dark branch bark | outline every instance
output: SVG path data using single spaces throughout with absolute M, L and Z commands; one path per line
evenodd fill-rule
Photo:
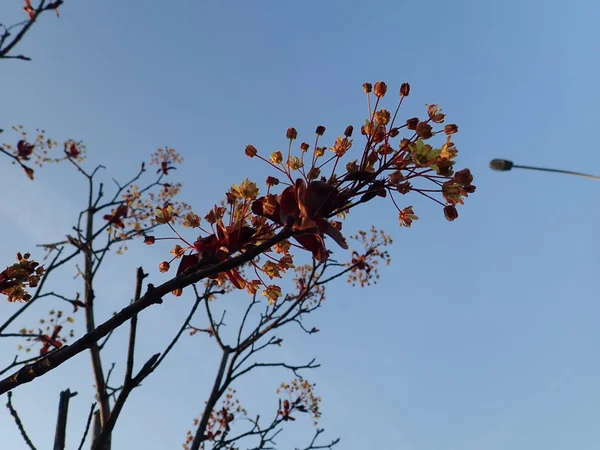
M 83 446 L 84 446 L 87 435 L 88 434 L 91 423 L 94 416 L 94 411 L 97 403 L 93 403 L 91 406 L 90 410 L 82 438 L 79 445 L 78 450 L 82 450 Z
M 236 256 L 217 264 L 203 267 L 202 261 L 190 269 L 196 270 L 201 269 L 197 272 L 190 271 L 168 281 L 157 287 L 150 285 L 145 295 L 141 297 L 139 301 L 127 306 L 118 313 L 76 341 L 71 345 L 65 346 L 56 352 L 43 358 L 35 363 L 25 366 L 16 372 L 0 381 L 0 395 L 5 393 L 24 383 L 28 383 L 54 369 L 71 358 L 94 345 L 109 333 L 129 320 L 135 315 L 152 305 L 161 303 L 164 296 L 176 289 L 182 289 L 208 277 L 231 269 L 251 260 L 277 243 L 289 238 L 292 234 L 290 228 L 284 228 L 283 230 L 268 240 Z
M 65 446 L 66 438 L 66 430 L 69 404 L 70 398 L 78 394 L 75 392 L 71 393 L 69 389 L 65 389 L 67 390 L 61 392 L 59 401 L 57 421 L 54 444 L 53 450 L 64 450 Z
M 22 423 L 17 412 L 12 404 L 12 392 L 8 392 L 8 400 L 6 405 L 14 419 L 16 424 L 20 431 L 23 438 L 28 446 L 32 450 L 36 450 L 36 448 L 33 444 L 28 436 Z

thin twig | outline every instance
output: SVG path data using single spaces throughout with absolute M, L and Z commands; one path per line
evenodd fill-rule
M 36 448 L 33 444 L 28 436 L 22 423 L 17 412 L 12 404 L 12 392 L 8 392 L 8 400 L 6 405 L 14 419 L 17 426 L 18 427 L 23 438 L 31 450 L 36 450 Z

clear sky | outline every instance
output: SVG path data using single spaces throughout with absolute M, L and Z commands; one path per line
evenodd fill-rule
M 156 147 L 171 145 L 186 158 L 177 175 L 185 187 L 184 197 L 199 211 L 206 211 L 230 185 L 256 173 L 262 180 L 265 167 L 243 156 L 243 147 L 250 142 L 266 153 L 285 147 L 285 129 L 294 125 L 302 136 L 311 137 L 316 125 L 325 125 L 332 140 L 349 124 L 360 125 L 366 113 L 362 82 L 385 80 L 394 93 L 403 81 L 412 83 L 405 118 L 424 111 L 425 103 L 438 103 L 461 130 L 454 140 L 461 152 L 458 165 L 472 168 L 478 189 L 451 224 L 437 207 L 416 198 L 406 200 L 421 218 L 409 229 L 398 229 L 395 210 L 384 200 L 353 216 L 352 226 L 385 228 L 394 237 L 393 264 L 383 271 L 381 283 L 367 290 L 353 290 L 340 283 L 313 320 L 322 331 L 312 338 L 291 338 L 284 352 L 290 359 L 301 362 L 314 355 L 324 366 L 311 375 L 324 399 L 322 424 L 331 438 L 341 436 L 343 449 L 454 450 L 583 450 L 599 448 L 600 436 L 600 305 L 597 286 L 600 183 L 584 179 L 524 171 L 498 173 L 488 170 L 489 159 L 502 156 L 519 163 L 600 173 L 600 154 L 593 136 L 599 100 L 598 2 L 540 0 L 396 2 L 307 1 L 297 2 L 254 1 L 86 2 L 67 0 L 59 20 L 47 15 L 19 48 L 35 61 L 2 63 L 0 129 L 20 122 L 29 128 L 41 127 L 57 139 L 82 139 L 88 144 L 89 164 L 105 163 L 113 175 L 125 177 Z M 200 411 L 215 369 L 213 348 L 203 340 L 188 339 L 141 389 L 133 393 L 115 433 L 116 448 L 179 449 L 192 420 Z M 41 170 L 35 183 L 29 183 L 17 168 L 0 163 L 0 186 L 5 193 L 0 222 L 1 249 L 5 260 L 25 246 L 65 236 L 81 204 L 82 182 L 60 167 Z M 86 354 L 33 384 L 15 390 L 14 400 L 38 448 L 50 448 L 59 390 L 69 387 L 82 393 L 71 401 L 68 448 L 77 448 L 89 406 L 90 370 Z M 132 296 L 134 268 L 141 256 L 160 262 L 162 249 L 135 250 L 112 261 L 104 273 L 104 318 L 127 303 Z M 191 298 L 183 297 L 142 314 L 142 349 L 148 356 L 170 337 Z M 239 387 L 249 410 L 260 403 L 256 391 L 271 390 L 288 375 L 266 373 Z M 0 416 L 3 449 L 25 448 L 6 409 Z M 10 23 L 23 18 L 20 0 L 0 3 L 0 22 Z M 292 434 L 279 440 L 281 449 L 305 444 Z M 3 341 L 2 360 L 12 357 L 12 347 Z M 123 349 L 113 347 L 115 361 L 122 364 Z M 14 306 L 0 305 L 0 315 L 8 315 Z

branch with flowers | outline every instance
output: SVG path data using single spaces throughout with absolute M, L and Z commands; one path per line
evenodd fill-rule
M 192 243 L 181 237 L 183 245 L 176 277 L 156 287 L 151 284 L 140 300 L 129 306 L 70 345 L 27 366 L 0 382 L 0 394 L 41 376 L 96 343 L 110 332 L 149 306 L 163 302 L 163 297 L 170 292 L 180 296 L 183 289 L 206 278 L 221 280 L 226 276 L 235 287 L 254 293 L 260 288 L 262 295 L 274 301 L 282 295 L 281 287 L 264 281 L 274 271 L 285 271 L 293 261 L 292 248 L 309 250 L 317 261 L 324 262 L 329 255 L 323 236 L 329 236 L 343 249 L 349 248 L 341 232 L 342 222 L 329 220 L 334 217 L 342 219 L 354 208 L 377 197 L 388 197 L 397 210 L 400 224 L 408 227 L 416 217 L 411 206 L 400 208 L 397 198 L 412 191 L 427 197 L 440 204 L 448 221 L 458 218 L 456 205 L 464 203 L 463 198 L 474 192 L 473 178 L 468 169 L 453 172 L 457 150 L 450 137 L 457 132 L 457 125 L 447 125 L 436 131 L 432 126 L 444 122 L 444 116 L 435 105 L 429 106 L 427 120 L 411 119 L 398 126 L 395 118 L 410 89 L 406 83 L 400 88 L 400 100 L 393 115 L 378 105 L 388 90 L 384 82 L 378 82 L 373 89 L 370 84 L 363 85 L 369 103 L 369 117 L 360 130 L 367 140 L 359 158 L 349 162 L 336 174 L 342 159 L 352 146 L 352 126 L 330 148 L 334 155 L 324 159 L 326 148 L 318 144 L 325 131 L 325 127 L 317 126 L 315 143 L 311 153 L 309 144 L 302 143 L 300 156 L 292 156 L 292 145 L 298 136 L 294 128 L 287 131 L 289 145 L 287 159 L 278 151 L 263 159 L 253 145 L 245 149 L 247 156 L 260 158 L 272 167 L 283 179 L 267 177 L 267 193 L 261 197 L 255 183 L 246 180 L 228 190 L 224 204 L 211 209 L 205 217 L 208 227 L 201 227 L 199 216 L 189 212 L 184 222 L 188 227 L 200 229 L 204 234 Z M 155 219 L 157 224 L 166 224 L 177 234 L 171 223 L 176 218 L 171 204 L 158 209 Z M 238 268 L 245 263 L 251 264 L 256 278 L 249 280 L 240 275 Z M 438 150 L 424 142 L 441 133 L 447 137 Z M 270 260 L 261 266 L 253 260 L 263 253 Z M 285 186 L 280 194 L 273 193 L 272 189 L 279 185 Z M 426 189 L 415 184 L 426 180 L 431 186 Z M 329 163 L 332 167 L 327 177 L 322 174 Z M 123 212 L 116 211 L 112 219 L 118 219 Z M 151 237 L 146 242 L 156 242 L 157 238 Z M 165 271 L 168 265 L 163 263 L 160 268 Z M 440 195 L 445 201 L 435 198 L 434 194 Z M 272 253 L 284 255 L 276 259 Z M 371 90 L 375 97 L 373 108 Z M 400 142 L 393 146 L 394 138 Z
M 64 0 L 41 0 L 32 4 L 32 0 L 24 0 L 23 10 L 28 18 L 13 25 L 7 26 L 0 23 L 0 59 L 15 59 L 29 61 L 32 59 L 21 54 L 15 55 L 11 53 L 14 49 L 21 41 L 30 30 L 40 16 L 45 13 L 52 11 L 59 17 L 60 13 L 59 8 L 64 2 Z
M 20 126 L 11 128 L 17 135 L 0 144 L 0 151 L 34 180 L 34 167 L 57 161 L 70 164 L 87 186 L 87 204 L 79 213 L 69 233 L 38 247 L 46 254 L 42 265 L 26 252 L 17 253 L 17 261 L 0 272 L 0 291 L 13 311 L 0 325 L 0 338 L 19 341 L 18 349 L 33 357 L 15 358 L 0 371 L 0 375 L 14 372 L 0 381 L 0 394 L 9 392 L 9 410 L 27 446 L 34 447 L 10 398 L 13 389 L 40 377 L 86 350 L 90 350 L 95 398 L 89 413 L 79 448 L 83 447 L 92 422 L 91 449 L 110 450 L 114 430 L 129 398 L 147 377 L 155 372 L 186 333 L 194 343 L 199 336 L 211 340 L 221 355 L 209 396 L 183 446 L 191 450 L 248 448 L 264 449 L 277 448 L 277 439 L 284 429 L 306 416 L 317 426 L 321 400 L 305 373 L 320 366 L 314 359 L 299 363 L 279 357 L 276 351 L 284 344 L 286 331 L 295 326 L 311 337 L 320 331 L 310 324 L 310 315 L 322 307 L 329 284 L 344 279 L 353 285 L 367 286 L 378 281 L 380 263 L 389 264 L 391 239 L 380 230 L 361 231 L 348 242 L 341 226 L 353 209 L 380 198 L 389 199 L 402 227 L 409 227 L 419 218 L 403 198 L 412 191 L 439 204 L 450 222 L 459 217 L 457 208 L 475 189 L 469 169 L 453 171 L 458 152 L 451 138 L 459 130 L 455 124 L 442 125 L 446 118 L 437 105 L 427 105 L 427 117 L 398 121 L 399 110 L 410 93 L 410 85 L 402 83 L 396 108 L 388 111 L 381 105 L 388 92 L 385 82 L 362 85 L 367 98 L 368 117 L 360 127 L 361 150 L 353 140 L 354 127 L 350 126 L 328 146 L 323 144 L 325 127 L 317 127 L 313 143 L 298 143 L 298 132 L 293 128 L 287 129 L 288 150 L 264 155 L 251 144 L 244 149 L 248 157 L 262 160 L 272 171 L 261 194 L 258 184 L 247 179 L 225 192 L 225 199 L 200 217 L 187 205 L 175 200 L 182 186 L 165 180 L 182 160 L 172 148 L 159 149 L 149 162 L 157 167 L 155 179 L 142 183 L 149 171 L 144 163 L 127 182 L 114 182 L 112 190 L 99 180 L 105 169 L 102 165 L 88 171 L 84 164 L 86 149 L 81 141 L 66 140 L 60 145 L 37 129 L 33 137 Z M 149 274 L 137 268 L 132 302 L 98 325 L 97 277 L 112 250 L 122 254 L 136 238 L 148 245 L 177 240 L 168 257 L 157 266 L 165 274 L 176 264 L 175 276 L 159 285 L 143 284 Z M 165 301 L 169 293 L 179 296 L 191 286 L 196 296 L 180 329 L 166 342 L 163 350 L 144 358 L 140 364 L 136 343 L 141 311 Z M 235 395 L 235 387 L 242 377 L 255 376 L 266 370 L 293 374 L 293 381 L 276 386 L 273 400 L 264 402 L 267 413 L 256 412 L 250 417 Z M 54 12 L 57 16 L 64 0 L 23 0 L 26 20 L 9 27 L 0 24 L 0 59 L 31 59 L 13 51 L 43 13 Z M 126 324 L 130 326 L 122 362 L 123 380 L 115 384 L 114 361 L 107 370 L 105 347 L 117 329 Z M 49 289 L 48 279 L 69 266 L 82 281 L 82 289 L 67 293 Z M 54 449 L 64 449 L 69 399 L 75 395 L 68 389 L 61 391 Z M 36 326 L 19 326 L 33 306 L 50 303 L 66 304 L 74 310 L 70 314 L 53 306 Z M 234 291 L 246 291 L 251 297 L 243 309 L 230 311 L 216 298 Z M 305 450 L 333 448 L 340 439 L 320 443 L 323 430 L 318 428 Z M 74 341 L 74 323 L 78 313 L 82 314 L 86 333 Z M 200 281 L 205 285 L 202 294 L 197 287 Z M 443 137 L 436 147 L 429 143 Z
M 143 163 L 137 174 L 125 183 L 115 182 L 114 196 L 107 198 L 105 185 L 96 181 L 103 169 L 102 165 L 88 172 L 82 164 L 86 152 L 82 142 L 65 141 L 63 157 L 51 158 L 48 151 L 59 146 L 38 130 L 36 138 L 31 140 L 20 126 L 12 129 L 21 135 L 14 147 L 6 142 L 0 149 L 33 180 L 33 169 L 24 162 L 33 160 L 35 164 L 64 161 L 69 162 L 88 184 L 88 204 L 80 213 L 72 232 L 63 239 L 41 246 L 52 260 L 44 267 L 27 254 L 17 254 L 17 262 L 0 273 L 0 291 L 9 301 L 25 303 L 0 326 L 0 337 L 19 337 L 29 344 L 21 347 L 31 351 L 39 343 L 39 356 L 11 362 L 2 373 L 20 366 L 12 375 L 0 380 L 0 395 L 44 375 L 85 350 L 90 350 L 97 402 L 92 449 L 109 450 L 112 432 L 130 394 L 159 366 L 185 331 L 212 337 L 223 353 L 211 393 L 187 443 L 190 449 L 229 448 L 249 440 L 257 448 L 271 448 L 283 425 L 295 420 L 296 413 L 309 412 L 315 421 L 320 413 L 311 385 L 300 373 L 319 366 L 313 361 L 301 365 L 284 361 L 260 362 L 255 358 L 273 346 L 281 346 L 282 338 L 272 335 L 287 326 L 297 325 L 310 336 L 319 330 L 306 325 L 304 317 L 319 308 L 324 298 L 325 285 L 345 275 L 352 284 L 368 285 L 378 279 L 377 262 L 390 260 L 386 248 L 392 241 L 381 232 L 358 233 L 365 249 L 351 251 L 341 226 L 352 209 L 380 198 L 388 198 L 398 215 L 400 226 L 409 227 L 418 219 L 412 206 L 405 206 L 401 199 L 412 191 L 439 204 L 450 222 L 459 217 L 457 208 L 475 189 L 469 169 L 453 171 L 458 152 L 451 138 L 459 129 L 453 124 L 442 126 L 445 116 L 436 105 L 428 105 L 426 119 L 411 118 L 400 124 L 396 120 L 401 106 L 411 91 L 407 83 L 400 87 L 399 100 L 393 113 L 380 106 L 388 87 L 382 82 L 362 86 L 367 96 L 368 118 L 360 128 L 365 144 L 352 160 L 354 127 L 350 126 L 329 147 L 321 144 L 326 129 L 319 125 L 313 145 L 303 142 L 295 150 L 298 134 L 294 128 L 287 129 L 288 153 L 275 152 L 265 158 L 253 145 L 246 146 L 245 155 L 264 161 L 274 172 L 265 181 L 266 191 L 261 195 L 257 184 L 247 179 L 225 192 L 225 199 L 201 217 L 174 199 L 182 186 L 163 181 L 182 159 L 171 148 L 159 149 L 150 162 L 157 165 L 157 179 L 141 189 L 137 184 L 147 169 Z M 164 274 L 177 262 L 176 276 L 158 286 L 150 284 L 142 295 L 143 270 L 138 268 L 134 301 L 104 322 L 96 325 L 94 279 L 110 250 L 125 251 L 127 243 L 138 236 L 148 245 L 175 239 L 179 242 L 170 251 L 172 258 L 157 265 Z M 138 314 L 150 306 L 162 303 L 169 292 L 180 297 L 184 289 L 205 281 L 205 294 L 198 295 L 185 323 L 163 352 L 153 354 L 134 375 L 135 344 Z M 298 380 L 287 386 L 288 398 L 279 398 L 275 418 L 269 424 L 240 415 L 227 394 L 238 379 L 265 368 L 292 371 Z M 41 319 L 44 329 L 21 328 L 17 334 L 5 331 L 30 307 L 43 297 L 69 302 L 74 311 L 84 310 L 86 333 L 71 344 L 64 333 L 72 318 L 52 309 L 48 319 Z M 221 334 L 226 310 L 217 321 L 210 299 L 231 290 L 245 290 L 252 296 L 233 342 Z M 129 321 L 130 331 L 123 384 L 116 388 L 109 383 L 114 364 L 107 372 L 100 353 L 115 330 Z M 83 292 L 72 295 L 44 291 L 48 275 L 79 257 L 83 260 L 76 273 L 84 280 Z M 350 258 L 346 264 L 334 260 L 325 239 L 330 239 Z M 200 304 L 205 303 L 206 327 L 196 327 L 190 324 Z M 292 293 L 284 294 L 284 276 L 290 271 L 296 272 Z M 308 448 L 331 448 L 337 441 L 322 445 L 315 442 L 321 433 L 319 429 Z M 260 321 L 249 326 L 250 311 L 261 306 Z M 296 266 L 296 259 L 304 254 L 312 257 L 312 264 Z M 169 228 L 173 235 L 163 237 L 154 235 L 161 225 Z M 178 223 L 195 231 L 196 239 L 186 238 Z M 438 149 L 427 142 L 439 135 L 446 137 Z M 31 23 L 45 9 L 29 11 Z

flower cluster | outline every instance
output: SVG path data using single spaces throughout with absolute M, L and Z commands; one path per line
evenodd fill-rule
M 29 259 L 31 254 L 27 253 L 23 254 L 17 252 L 17 262 L 0 272 L 0 294 L 6 295 L 9 302 L 20 301 L 27 301 L 31 299 L 31 295 L 26 292 L 26 287 L 33 288 L 37 286 L 44 271 L 43 267 L 37 262 Z
M 62 142 L 63 156 L 57 157 L 50 157 L 50 153 L 53 149 L 61 147 L 57 141 L 47 138 L 44 130 L 37 129 L 34 137 L 30 137 L 27 131 L 25 131 L 22 125 L 11 127 L 19 135 L 19 139 L 15 145 L 8 143 L 3 143 L 0 150 L 9 155 L 14 159 L 13 163 L 18 163 L 24 170 L 26 174 L 30 179 L 34 179 L 34 169 L 25 163 L 32 161 L 34 165 L 41 167 L 44 163 L 58 162 L 69 160 L 80 162 L 85 158 L 86 150 L 85 145 L 79 141 L 69 140 Z
M 215 408 L 211 412 L 206 429 L 204 440 L 213 441 L 223 434 L 230 432 L 231 425 L 236 418 L 247 416 L 247 411 L 241 405 L 239 401 L 235 396 L 237 390 L 228 388 L 220 409 Z M 191 442 L 193 441 L 193 434 L 191 430 L 187 432 L 185 443 L 183 445 L 184 450 L 189 450 Z M 197 428 L 200 422 L 199 418 L 193 420 L 194 428 Z
M 31 344 L 27 346 L 19 345 L 18 349 L 29 353 L 36 344 L 41 344 L 39 351 L 40 356 L 43 356 L 53 349 L 61 348 L 69 339 L 74 337 L 74 329 L 65 330 L 66 325 L 74 323 L 74 318 L 71 316 L 65 316 L 62 310 L 55 310 L 53 309 L 49 311 L 47 319 L 39 319 L 40 327 L 37 332 L 33 329 L 28 329 L 24 328 L 20 330 L 20 334 Z
M 247 279 L 235 267 L 213 277 L 221 283 L 229 280 L 235 288 L 244 289 L 253 294 L 262 286 L 262 294 L 274 303 L 282 294 L 278 285 L 270 283 L 275 278 L 280 278 L 288 268 L 294 267 L 291 246 L 308 250 L 318 262 L 325 262 L 331 254 L 324 241 L 327 236 L 343 249 L 349 249 L 342 232 L 342 221 L 351 209 L 376 198 L 389 198 L 397 211 L 400 225 L 408 227 L 418 218 L 411 206 L 398 206 L 403 195 L 415 192 L 440 204 L 447 219 L 451 221 L 458 217 L 457 205 L 463 204 L 465 197 L 474 192 L 473 178 L 468 169 L 453 171 L 458 151 L 451 138 L 459 130 L 456 124 L 444 124 L 445 116 L 437 105 L 427 105 L 427 118 L 413 117 L 399 125 L 397 118 L 400 107 L 411 91 L 407 82 L 401 85 L 398 103 L 393 113 L 379 105 L 387 92 L 386 83 L 378 82 L 373 85 L 366 83 L 362 87 L 367 95 L 369 116 L 360 130 L 366 141 L 360 153 L 348 161 L 343 162 L 355 146 L 352 137 L 354 129 L 349 125 L 330 147 L 320 143 L 326 129 L 318 125 L 314 144 L 301 143 L 297 154 L 292 150 L 299 133 L 293 128 L 287 129 L 288 148 L 286 153 L 277 151 L 264 158 L 253 144 L 246 146 L 245 153 L 248 157 L 261 159 L 277 173 L 266 178 L 266 194 L 260 195 L 257 184 L 246 179 L 239 185 L 233 185 L 226 194 L 226 201 L 220 206 L 215 205 L 204 218 L 208 225 L 202 228 L 200 217 L 192 212 L 185 218 L 184 225 L 201 230 L 201 237 L 190 243 L 177 234 L 185 246 L 178 246 L 172 251 L 174 258 L 161 264 L 161 271 L 167 271 L 173 259 L 181 258 L 177 274 L 218 263 L 247 250 L 274 236 L 276 232 L 287 229 L 290 236 L 262 254 L 268 259 L 262 264 L 251 262 L 256 279 Z M 170 223 L 173 213 L 162 207 L 154 219 L 159 223 Z M 438 149 L 427 142 L 439 135 L 446 137 Z M 367 265 L 355 260 L 355 266 L 365 272 Z
M 310 382 L 303 378 L 296 378 L 290 383 L 282 383 L 276 391 L 278 395 L 283 393 L 287 394 L 286 398 L 279 400 L 279 406 L 278 413 L 284 421 L 296 420 L 291 414 L 295 411 L 303 413 L 309 413 L 313 419 L 313 424 L 318 426 L 318 421 L 321 416 L 320 407 L 321 397 L 315 395 L 315 384 Z
M 32 5 L 30 0 L 24 0 L 25 4 L 23 9 L 27 14 L 30 20 L 34 20 L 38 14 L 44 11 L 54 10 L 58 18 L 60 15 L 58 8 L 64 3 L 64 0 L 58 0 L 52 1 L 44 5 L 41 9 L 36 10 Z
M 379 263 L 383 261 L 388 266 L 391 261 L 390 253 L 384 248 L 392 244 L 392 239 L 384 231 L 375 229 L 373 226 L 369 233 L 361 230 L 352 238 L 362 243 L 365 251 L 361 254 L 355 251 L 352 252 L 352 260 L 346 264 L 349 268 L 348 281 L 353 287 L 357 284 L 363 287 L 376 283 L 379 278 L 379 273 L 378 269 Z
M 141 189 L 135 182 L 130 184 L 122 195 L 121 202 L 109 214 L 105 214 L 103 218 L 108 222 L 108 232 L 113 234 L 113 239 L 125 242 L 129 239 L 131 234 L 145 234 L 158 224 L 167 222 L 154 221 L 156 207 L 160 205 L 159 209 L 168 207 L 172 217 L 177 218 L 182 217 L 184 212 L 190 209 L 189 205 L 174 200 L 181 190 L 181 183 L 166 183 L 162 180 L 183 161 L 179 154 L 173 148 L 160 148 L 151 156 L 150 163 L 157 166 L 158 181 Z M 123 244 L 116 252 L 121 253 L 128 248 Z M 146 236 L 147 243 L 154 238 Z M 141 172 L 145 171 L 144 165 Z M 179 222 L 183 222 L 182 218 Z

